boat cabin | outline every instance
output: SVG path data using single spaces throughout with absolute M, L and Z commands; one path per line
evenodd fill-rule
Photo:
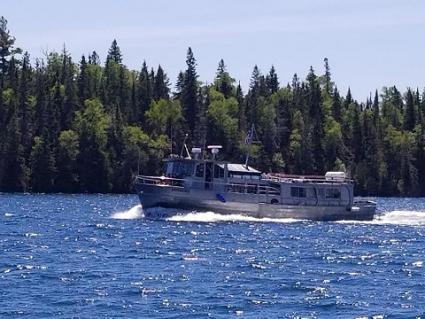
M 194 158 L 170 157 L 164 161 L 163 177 L 169 178 L 163 182 L 186 191 L 207 190 L 222 194 L 226 193 L 235 197 L 244 196 L 245 200 L 254 200 L 262 203 L 277 204 L 306 205 L 312 206 L 321 205 L 348 205 L 352 203 L 353 198 L 352 183 L 348 180 L 343 172 L 329 172 L 324 176 L 284 176 L 263 174 L 259 171 L 247 165 L 216 161 L 217 150 L 219 146 L 215 146 L 212 150 L 213 157 L 209 158 L 199 158 L 200 149 L 193 149 Z M 251 198 L 246 198 L 247 194 L 256 194 Z

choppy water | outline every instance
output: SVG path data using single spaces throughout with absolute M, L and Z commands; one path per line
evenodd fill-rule
M 0 317 L 15 318 L 97 318 L 101 317 L 166 318 L 404 318 L 425 317 L 425 199 L 378 199 L 380 214 L 373 222 L 311 222 L 292 220 L 257 219 L 238 215 L 222 216 L 212 212 L 202 213 L 189 212 L 165 221 L 145 220 L 135 195 L 12 195 L 0 194 Z

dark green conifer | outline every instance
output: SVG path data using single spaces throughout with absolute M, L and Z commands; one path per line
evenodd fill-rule
M 410 88 L 409 88 L 406 95 L 406 103 L 404 115 L 403 129 L 408 131 L 412 131 L 416 124 L 415 108 L 414 106 L 413 95 Z
M 8 74 L 9 66 L 8 59 L 15 54 L 21 53 L 21 49 L 17 48 L 14 48 L 15 38 L 9 34 L 10 32 L 7 27 L 7 21 L 2 15 L 0 18 L 0 87 L 4 88 L 4 83 L 7 72 Z
M 267 88 L 270 94 L 272 94 L 276 93 L 279 89 L 279 84 L 278 77 L 275 70 L 274 66 L 272 64 L 272 66 L 269 73 L 266 78 L 266 82 Z
M 186 119 L 189 130 L 189 134 L 193 139 L 198 114 L 199 110 L 198 99 L 198 81 L 197 83 L 198 76 L 196 70 L 196 61 L 193 54 L 192 50 L 189 46 L 187 53 L 187 57 L 186 60 L 187 68 L 184 74 L 184 79 L 182 91 L 181 96 L 181 103 L 183 111 L 184 117 Z
M 139 97 L 138 95 L 139 106 L 137 112 L 137 117 L 138 121 L 142 126 L 145 121 L 145 114 L 149 107 L 152 101 L 152 85 L 147 66 L 146 62 L 144 60 L 141 71 L 139 75 L 138 87 Z
M 122 62 L 122 56 L 121 51 L 117 43 L 116 39 L 114 39 L 108 52 L 107 59 L 108 60 L 112 60 L 118 64 L 121 64 Z
M 159 65 L 154 79 L 153 94 L 153 99 L 157 101 L 157 100 L 162 99 L 169 99 L 169 90 L 170 92 L 169 85 L 170 85 L 169 80 L 167 76 L 164 72 L 161 66 L 162 65 Z

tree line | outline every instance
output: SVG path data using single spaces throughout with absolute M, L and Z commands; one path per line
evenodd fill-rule
M 221 156 L 226 160 L 242 162 L 248 146 L 243 141 L 252 124 L 256 127 L 255 142 L 251 147 L 251 165 L 265 172 L 269 171 L 311 175 L 333 170 L 345 170 L 355 181 L 357 194 L 389 196 L 425 196 L 425 91 L 408 88 L 406 92 L 401 92 L 395 87 L 384 87 L 380 93 L 376 92 L 364 102 L 359 102 L 352 97 L 350 89 L 343 96 L 332 79 L 328 60 L 324 58 L 324 73 L 319 75 L 311 68 L 305 80 L 300 79 L 296 73 L 288 84 L 282 86 L 273 65 L 265 75 L 255 65 L 246 94 L 229 73 L 223 60 L 219 61 L 215 77 L 211 84 L 201 84 L 196 68 L 197 64 L 191 48 L 187 50 L 186 69 L 178 74 L 175 88 L 171 90 L 168 76 L 160 65 L 153 69 L 144 62 L 139 70 L 132 70 L 124 65 L 120 48 L 114 39 L 103 64 L 95 51 L 75 62 L 67 51 L 47 53 L 45 59 L 38 59 L 32 64 L 28 53 L 15 47 L 15 39 L 7 28 L 7 19 L 0 17 L 0 192 L 131 192 L 133 175 L 139 170 L 147 174 L 160 173 L 161 160 L 172 152 L 179 153 L 186 134 L 189 147 L 205 147 L 209 143 L 224 145 Z

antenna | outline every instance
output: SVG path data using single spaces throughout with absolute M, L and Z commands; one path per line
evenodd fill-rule
M 180 155 L 180 157 L 183 157 L 183 152 L 185 149 L 187 156 L 187 158 L 191 159 L 191 156 L 189 152 L 186 144 L 186 140 L 188 136 L 188 134 L 185 134 L 185 136 L 181 150 Z
M 183 157 L 183 152 L 186 144 L 185 143 L 188 136 L 188 134 L 185 134 L 184 140 L 183 143 L 180 154 L 180 157 Z
M 170 154 L 173 154 L 173 128 L 171 124 L 170 129 Z
M 245 164 L 245 166 L 248 170 L 248 163 L 250 155 L 251 145 L 253 141 L 254 135 L 255 133 L 254 124 L 252 124 L 250 130 L 249 130 L 245 139 L 245 143 L 247 146 L 248 147 L 246 157 Z
M 140 148 L 138 148 L 138 161 L 137 170 L 139 176 L 140 174 Z

